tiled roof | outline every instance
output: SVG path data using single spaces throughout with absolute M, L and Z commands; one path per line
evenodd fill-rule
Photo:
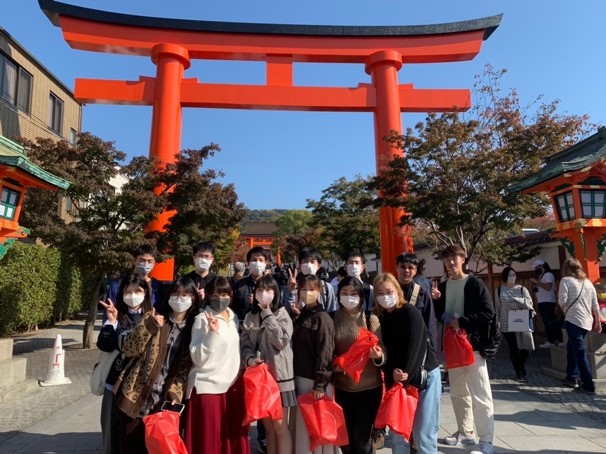
M 549 157 L 545 160 L 544 167 L 536 174 L 516 184 L 509 187 L 510 192 L 518 192 L 532 187 L 568 172 L 576 171 L 592 165 L 598 161 L 602 161 L 606 159 L 606 127 L 600 127 L 597 133 L 558 153 Z
M 18 168 L 23 171 L 49 184 L 62 189 L 67 189 L 69 186 L 69 182 L 55 175 L 48 172 L 37 166 L 27 159 L 23 147 L 1 136 L 0 137 L 0 164 L 2 164 Z

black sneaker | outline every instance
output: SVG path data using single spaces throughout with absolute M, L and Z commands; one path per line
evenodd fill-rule
M 578 387 L 574 389 L 574 391 L 579 393 L 591 395 L 595 395 L 596 394 L 595 391 L 585 389 L 585 388 L 578 386 Z
M 562 383 L 566 386 L 574 389 L 578 389 L 579 388 L 579 384 L 577 379 L 568 378 L 564 378 L 562 381 Z
M 258 440 L 258 453 L 261 454 L 267 454 L 267 451 L 266 440 Z
M 517 376 L 516 380 L 519 382 L 524 383 L 528 380 L 526 380 L 526 375 L 523 373 L 518 373 Z
M 373 428 L 372 434 L 371 437 L 371 443 L 373 452 L 375 452 L 380 449 L 384 448 L 384 435 L 383 431 L 379 429 Z

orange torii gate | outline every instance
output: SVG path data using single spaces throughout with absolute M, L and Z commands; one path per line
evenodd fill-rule
M 501 15 L 480 19 L 453 23 L 419 26 L 322 26 L 238 23 L 169 19 L 126 15 L 73 6 L 51 0 L 39 0 L 39 5 L 54 25 L 62 29 L 65 40 L 73 49 L 150 57 L 157 67 L 156 77 L 140 77 L 138 81 L 121 81 L 76 79 L 75 96 L 80 102 L 141 105 L 153 106 L 150 154 L 162 163 L 172 163 L 180 149 L 182 107 L 324 111 L 373 112 L 375 121 L 376 165 L 378 173 L 395 156 L 402 153 L 383 139 L 392 131 L 402 132 L 401 112 L 438 112 L 467 110 L 470 106 L 470 91 L 466 89 L 415 89 L 412 84 L 398 84 L 397 73 L 403 64 L 448 62 L 471 60 L 479 53 L 482 44 L 500 24 Z M 195 78 L 184 78 L 184 71 L 189 68 L 191 59 L 257 61 L 266 61 L 266 85 L 254 85 L 201 83 Z M 373 82 L 355 87 L 309 87 L 293 85 L 293 63 L 362 63 Z M 386 207 L 380 209 L 380 227 L 382 270 L 394 272 L 396 256 L 403 251 L 413 251 L 409 229 L 397 226 L 404 210 Z M 154 275 L 163 280 L 173 279 L 173 262 L 167 261 L 155 266 Z M 162 230 L 170 214 L 164 212 L 149 227 L 153 230 Z

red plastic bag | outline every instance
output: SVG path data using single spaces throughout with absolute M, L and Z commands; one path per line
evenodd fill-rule
M 466 330 L 462 329 L 456 330 L 450 326 L 447 326 L 444 335 L 443 346 L 446 365 L 447 369 L 452 369 L 467 366 L 474 363 L 473 346 L 468 342 Z
M 243 425 L 247 425 L 254 421 L 269 418 L 273 420 L 277 420 L 282 419 L 283 415 L 280 391 L 276 381 L 269 370 L 267 364 L 263 363 L 257 366 L 247 368 L 244 373 L 245 401 L 246 414 Z
M 402 436 L 409 441 L 411 433 L 418 401 L 418 391 L 413 386 L 405 388 L 397 381 L 385 394 L 383 398 L 376 417 L 374 425 L 377 428 L 383 428 L 389 426 L 390 430 Z
M 313 392 L 298 396 L 299 407 L 303 417 L 310 439 L 310 451 L 314 451 L 318 446 L 325 445 L 341 446 L 349 444 L 349 442 L 343 410 L 337 403 L 326 394 L 320 400 L 315 400 L 313 396 Z
M 145 426 L 145 442 L 149 454 L 188 454 L 184 443 L 180 436 L 179 429 L 179 424 L 180 414 L 172 411 L 163 411 L 143 417 L 143 421 Z
M 378 345 L 378 337 L 370 331 L 364 328 L 360 328 L 358 336 L 356 340 L 345 353 L 337 357 L 334 361 L 334 365 L 339 367 L 348 375 L 353 379 L 355 383 L 359 383 L 361 375 L 369 358 L 370 349 L 373 347 Z

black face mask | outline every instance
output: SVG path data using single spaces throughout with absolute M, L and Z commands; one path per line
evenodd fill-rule
M 211 296 L 209 299 L 212 309 L 216 311 L 218 313 L 220 313 L 227 309 L 231 300 L 229 297 Z
M 535 274 L 536 276 L 540 276 L 543 272 L 542 267 L 539 267 L 535 269 Z

